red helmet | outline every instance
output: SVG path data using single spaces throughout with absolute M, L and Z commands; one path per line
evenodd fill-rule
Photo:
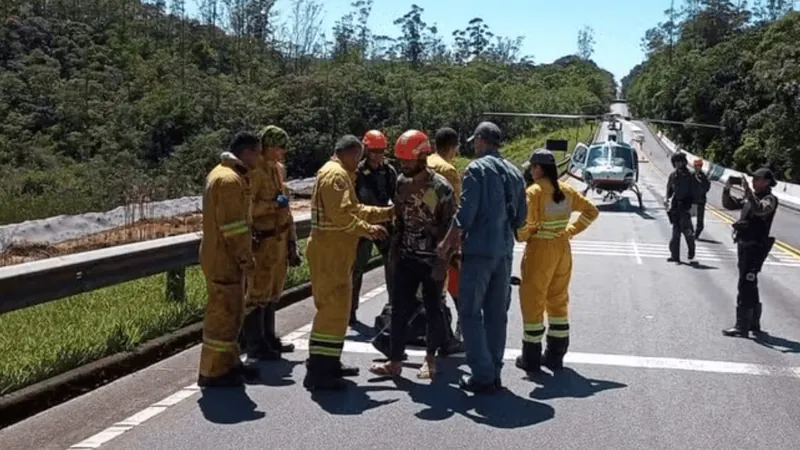
M 388 148 L 388 141 L 385 135 L 381 131 L 375 130 L 370 130 L 364 135 L 363 142 L 367 150 L 382 150 Z
M 397 159 L 404 160 L 416 160 L 426 156 L 431 153 L 432 149 L 427 135 L 421 131 L 412 129 L 407 131 L 400 135 L 395 145 L 395 155 Z

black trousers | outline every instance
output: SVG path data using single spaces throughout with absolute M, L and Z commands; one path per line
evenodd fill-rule
M 358 309 L 363 279 L 364 272 L 371 257 L 373 245 L 377 247 L 380 253 L 384 268 L 384 279 L 385 279 L 389 296 L 391 299 L 393 280 L 390 273 L 390 267 L 388 263 L 389 249 L 388 243 L 382 242 L 375 242 L 369 239 L 361 238 L 358 243 L 356 260 L 354 264 L 352 276 L 352 292 L 351 315 Z
M 697 210 L 695 230 L 695 237 L 697 238 L 701 233 L 704 229 L 705 206 L 705 202 L 697 205 Z
M 422 286 L 422 297 L 427 323 L 426 339 L 427 355 L 435 355 L 437 351 L 444 343 L 446 338 L 442 298 L 444 280 L 438 281 L 431 277 L 432 270 L 431 266 L 415 259 L 399 257 L 393 272 L 393 288 L 390 333 L 391 337 L 390 352 L 390 360 L 397 362 L 402 361 L 406 346 L 407 338 L 406 334 L 409 321 L 417 306 L 416 297 L 419 287 Z
M 739 274 L 738 281 L 737 307 L 736 309 L 737 327 L 744 330 L 760 328 L 761 305 L 758 287 L 758 275 L 772 246 L 772 242 L 768 241 L 741 241 L 737 242 L 738 270 Z
M 695 255 L 695 244 L 694 233 L 691 221 L 691 216 L 689 210 L 675 209 L 669 213 L 672 226 L 672 234 L 669 244 L 669 248 L 672 258 L 680 259 L 680 242 L 681 234 L 685 238 L 688 249 L 688 256 L 691 260 Z

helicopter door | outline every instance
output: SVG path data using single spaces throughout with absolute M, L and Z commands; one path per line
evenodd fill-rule
M 576 147 L 571 159 L 568 170 L 572 173 L 579 177 L 582 177 L 582 173 L 585 168 L 586 164 L 586 159 L 588 152 L 588 148 L 584 144 L 580 143 L 576 145 Z

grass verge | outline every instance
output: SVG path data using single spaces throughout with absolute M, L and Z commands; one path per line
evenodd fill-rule
M 202 320 L 207 297 L 204 278 L 198 266 L 186 269 L 186 299 L 182 302 L 169 302 L 165 296 L 165 274 L 158 275 L 117 285 L 57 301 L 0 315 L 0 396 L 119 352 L 128 351 L 145 342 Z M 285 288 L 289 289 L 307 282 L 311 276 L 305 259 L 300 267 L 289 269 Z M 297 243 L 302 253 L 305 249 L 305 239 Z

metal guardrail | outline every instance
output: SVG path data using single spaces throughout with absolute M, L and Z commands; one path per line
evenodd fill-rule
M 185 298 L 185 268 L 198 264 L 199 249 L 202 233 L 196 232 L 169 237 L 40 260 L 0 268 L 0 314 L 30 307 L 117 284 L 167 272 L 166 293 L 168 299 L 179 300 Z M 306 238 L 310 233 L 310 213 L 305 213 L 295 217 L 298 238 Z
M 171 300 L 182 300 L 185 296 L 185 268 L 198 264 L 199 249 L 202 233 L 196 232 L 168 237 L 45 259 L 0 268 L 0 315 L 13 311 L 38 305 L 122 283 L 131 281 L 166 272 L 166 297 Z M 295 217 L 298 238 L 306 238 L 310 233 L 310 212 Z M 558 163 L 560 175 L 564 175 L 570 159 L 566 159 Z

